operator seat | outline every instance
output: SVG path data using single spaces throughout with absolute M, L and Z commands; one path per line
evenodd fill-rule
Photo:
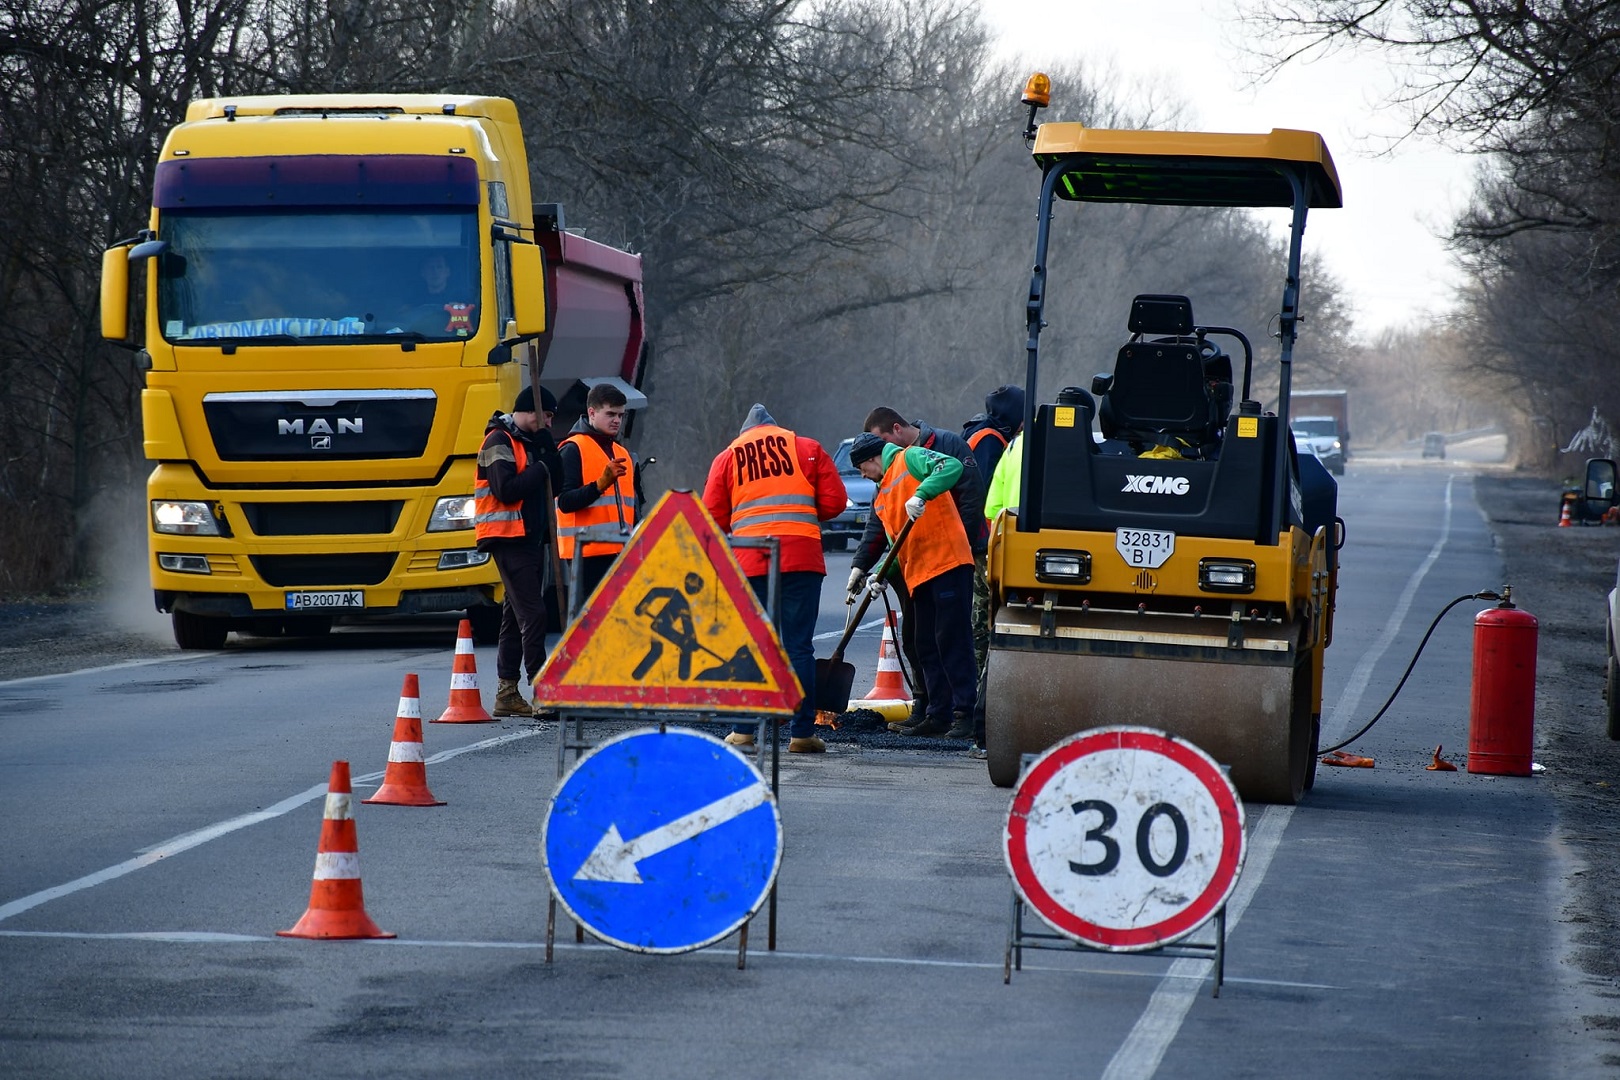
M 1218 449 L 1220 434 L 1231 408 L 1233 379 L 1230 357 L 1198 333 L 1188 297 L 1145 293 L 1134 298 L 1128 328 L 1133 336 L 1118 352 L 1113 376 L 1099 375 L 1093 380 L 1093 391 L 1099 396 L 1098 417 L 1103 438 L 1127 442 L 1138 455 L 1160 446 L 1173 448 L 1184 457 L 1212 457 Z

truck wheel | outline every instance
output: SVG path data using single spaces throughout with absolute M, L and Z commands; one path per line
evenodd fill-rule
M 216 650 L 223 647 L 229 633 L 229 622 L 224 619 L 197 615 L 181 611 L 174 611 L 171 616 L 174 640 L 181 650 Z
M 481 605 L 467 609 L 467 618 L 471 625 L 474 644 L 480 646 L 495 646 L 498 642 L 502 611 L 501 606 Z
M 1608 657 L 1605 691 L 1606 703 L 1607 733 L 1610 740 L 1620 740 L 1620 663 L 1616 659 L 1611 647 Z

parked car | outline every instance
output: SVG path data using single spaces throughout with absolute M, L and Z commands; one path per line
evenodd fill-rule
M 1422 458 L 1433 458 L 1444 459 L 1446 455 L 1446 435 L 1441 432 L 1428 432 L 1423 436 Z
M 822 537 L 824 550 L 845 550 L 851 541 L 860 539 L 871 512 L 871 506 L 877 485 L 863 476 L 850 462 L 850 452 L 854 439 L 848 438 L 841 441 L 835 451 L 834 461 L 846 489 L 846 506 L 844 511 L 834 519 L 822 523 Z

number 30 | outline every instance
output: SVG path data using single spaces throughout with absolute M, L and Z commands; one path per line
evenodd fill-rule
M 1143 868 L 1155 877 L 1166 877 L 1173 875 L 1185 861 L 1189 844 L 1189 831 L 1185 817 L 1175 805 L 1161 802 L 1150 806 L 1140 818 L 1136 831 L 1136 852 Z M 1118 821 L 1118 812 L 1112 804 L 1103 800 L 1083 800 L 1073 803 L 1071 808 L 1076 815 L 1094 811 L 1101 816 L 1101 823 L 1085 832 L 1085 841 L 1100 844 L 1105 852 L 1099 861 L 1091 863 L 1069 861 L 1070 870 L 1081 876 L 1102 876 L 1114 871 L 1120 862 L 1120 847 L 1118 842 L 1108 834 Z M 1161 816 L 1169 819 L 1174 829 L 1175 845 L 1169 859 L 1162 863 L 1156 861 L 1151 845 L 1151 834 L 1154 823 Z

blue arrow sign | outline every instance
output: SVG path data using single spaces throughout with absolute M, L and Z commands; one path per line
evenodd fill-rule
M 678 953 L 705 947 L 736 931 L 764 902 L 779 867 L 782 848 L 780 821 L 769 785 L 744 756 L 718 739 L 689 729 L 631 731 L 599 744 L 575 764 L 552 797 L 541 841 L 541 855 L 557 899 L 574 919 L 599 938 L 624 949 L 649 953 Z

